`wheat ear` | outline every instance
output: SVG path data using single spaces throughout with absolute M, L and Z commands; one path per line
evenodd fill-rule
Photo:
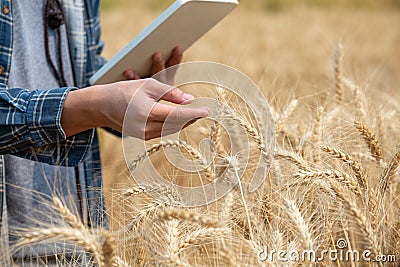
M 211 129 L 211 135 L 210 133 L 211 140 L 212 140 L 218 156 L 224 154 L 225 150 L 225 149 L 222 143 L 222 126 L 217 122 L 215 122 Z M 221 107 L 221 104 L 227 103 L 226 98 L 226 92 L 224 88 L 217 86 L 216 90 L 217 92 L 218 110 L 218 114 L 217 118 L 220 119 L 221 116 L 222 118 L 222 113 L 223 107 Z
M 343 81 L 342 67 L 343 55 L 343 46 L 342 42 L 340 42 L 337 47 L 334 58 L 334 68 L 335 80 L 336 94 L 336 98 L 338 103 L 342 103 L 343 101 L 344 90 Z
M 310 229 L 298 207 L 296 205 L 293 200 L 284 199 L 287 212 L 291 220 L 296 227 L 300 235 L 302 241 L 303 247 L 305 250 L 309 250 L 313 249 L 314 245 L 314 241 L 313 241 Z
M 179 221 L 175 219 L 171 219 L 173 220 L 170 220 L 165 223 L 166 227 L 166 235 L 165 233 L 167 244 L 167 248 L 168 256 L 171 262 L 179 266 L 179 265 L 183 265 L 178 254 L 179 254 L 179 230 L 178 225 L 179 227 Z
M 241 116 L 231 109 L 225 108 L 224 110 L 227 116 L 228 116 L 233 120 L 239 123 L 239 125 L 243 127 L 245 130 L 247 134 L 257 145 L 257 146 L 261 152 L 265 153 L 265 146 L 263 138 L 258 129 L 251 124 L 248 120 Z
M 179 253 L 188 248 L 192 245 L 198 244 L 200 242 L 204 241 L 204 239 L 209 238 L 217 238 L 228 234 L 232 231 L 231 230 L 230 228 L 203 228 L 199 230 L 198 230 L 188 233 L 180 243 L 179 246 Z
M 202 155 L 201 152 L 192 146 L 188 144 L 184 141 L 178 140 L 164 140 L 159 143 L 155 144 L 140 155 L 130 164 L 129 168 L 132 170 L 136 169 L 140 162 L 141 163 L 145 158 L 149 157 L 164 148 L 181 148 L 187 151 L 193 158 L 193 159 L 197 160 L 205 167 L 204 169 L 205 175 L 206 173 L 207 178 L 212 179 L 213 175 L 212 174 L 212 170 L 210 166 L 206 166 L 206 164 Z
M 305 160 L 298 154 L 290 151 L 282 150 L 278 150 L 275 154 L 275 158 L 280 159 L 284 159 L 290 162 L 296 166 L 300 169 L 306 171 L 308 171 L 310 168 Z
M 371 247 L 372 251 L 375 255 L 379 255 L 381 251 L 379 245 L 378 238 L 375 232 L 364 213 L 357 205 L 354 201 L 350 199 L 346 193 L 338 183 L 337 181 L 331 181 L 332 188 L 338 198 L 339 197 L 343 202 L 346 207 L 348 211 L 353 215 L 357 223 L 367 238 L 368 243 Z
M 213 218 L 206 215 L 200 214 L 199 213 L 187 210 L 171 208 L 167 208 L 162 210 L 157 213 L 157 218 L 160 220 L 166 220 L 179 219 L 193 222 L 198 223 L 205 226 L 217 228 L 221 226 L 221 222 L 218 220 Z
M 116 255 L 115 255 L 113 259 L 113 263 L 112 267 L 130 267 L 128 263 L 120 257 Z
M 226 266 L 233 267 L 241 266 L 239 265 L 238 265 L 236 257 L 232 252 L 233 251 L 229 250 L 225 245 L 223 246 L 222 246 L 219 252 L 219 254 L 227 261 L 223 264 Z
M 371 153 L 371 155 L 375 158 L 378 163 L 382 160 L 382 148 L 376 137 L 368 127 L 363 123 L 359 121 L 355 121 L 354 124 L 357 129 L 360 133 L 367 144 Z
M 101 244 L 101 248 L 103 259 L 103 265 L 106 267 L 113 266 L 115 265 L 116 247 L 116 241 L 114 236 L 111 232 L 103 231 L 99 233 L 99 237 Z
M 36 244 L 42 242 L 48 242 L 52 240 L 56 240 L 57 241 L 62 240 L 71 242 L 81 247 L 86 251 L 91 253 L 94 257 L 100 267 L 103 267 L 104 258 L 100 247 L 97 241 L 93 236 L 79 230 L 68 227 L 53 227 L 44 229 L 36 230 L 29 233 L 24 234 L 19 242 L 15 246 L 16 251 L 24 246 Z
M 358 183 L 363 190 L 367 190 L 367 182 L 364 173 L 363 173 L 361 168 L 351 156 L 340 150 L 326 146 L 322 146 L 321 149 L 325 152 L 341 160 L 349 165 L 352 169 L 355 174 Z
M 281 115 L 278 120 L 275 127 L 275 133 L 280 133 L 282 129 L 282 127 L 290 117 L 292 115 L 298 104 L 298 100 L 297 99 L 293 99 L 289 104 L 285 110 Z
M 365 118 L 365 113 L 366 113 L 363 107 L 363 104 L 361 96 L 361 92 L 359 88 L 355 88 L 354 91 L 354 98 L 356 110 L 356 118 L 360 120 Z
M 398 151 L 392 159 L 387 167 L 384 171 L 380 179 L 377 189 L 378 196 L 381 198 L 380 202 L 382 201 L 384 197 L 391 180 L 395 174 L 396 171 L 399 166 L 400 162 L 400 151 Z
M 360 189 L 359 184 L 352 179 L 345 173 L 341 172 L 337 170 L 328 169 L 324 170 L 312 169 L 314 170 L 307 171 L 301 170 L 293 176 L 296 178 L 304 179 L 311 178 L 323 177 L 324 176 L 332 178 L 338 181 L 346 186 L 347 188 L 358 196 L 362 198 L 363 196 Z
M 61 214 L 63 218 L 72 228 L 80 230 L 84 232 L 89 232 L 87 228 L 83 224 L 80 219 L 71 212 L 62 202 L 58 197 L 53 196 L 52 200 L 54 205 L 59 213 Z
M 321 122 L 323 113 L 323 109 L 321 106 L 319 109 L 318 107 L 317 115 L 314 121 L 314 125 L 313 132 L 312 140 L 314 144 L 314 147 L 319 147 L 319 145 L 322 133 Z M 315 163 L 318 163 L 320 160 L 320 153 L 318 149 L 314 149 L 313 154 L 313 158 Z

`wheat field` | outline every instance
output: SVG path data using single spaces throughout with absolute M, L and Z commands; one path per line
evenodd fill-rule
M 400 204 L 399 197 L 400 131 L 399 120 L 400 51 L 397 47 L 400 40 L 400 13 L 398 9 L 370 7 L 357 9 L 340 6 L 328 8 L 293 7 L 280 11 L 261 10 L 248 4 L 238 9 L 185 53 L 185 61 L 207 60 L 220 62 L 234 67 L 246 74 L 258 84 L 271 108 L 271 115 L 275 124 L 273 135 L 276 141 L 270 170 L 262 186 L 254 193 L 249 192 L 250 177 L 257 162 L 255 157 L 249 157 L 247 166 L 241 166 L 241 155 L 232 154 L 228 132 L 207 121 L 200 121 L 185 129 L 179 141 L 147 141 L 148 150 L 143 152 L 147 161 L 141 158 L 129 163 L 131 172 L 142 169 L 152 160 L 159 163 L 156 167 L 165 178 L 179 184 L 206 184 L 218 175 L 235 180 L 243 170 L 245 175 L 226 196 L 213 203 L 195 208 L 181 208 L 173 205 L 173 201 L 182 197 L 171 187 L 152 184 L 145 186 L 136 184 L 132 179 L 123 155 L 121 140 L 101 131 L 104 185 L 110 229 L 88 229 L 62 199 L 55 196 L 49 204 L 57 215 L 54 224 L 42 228 L 21 230 L 19 242 L 11 249 L 17 250 L 40 243 L 58 241 L 73 244 L 78 251 L 84 251 L 87 259 L 59 259 L 59 265 L 134 266 L 398 266 L 400 262 Z M 120 49 L 155 17 L 160 13 L 159 9 L 152 9 L 142 1 L 135 3 L 123 2 L 123 6 L 103 9 L 103 38 L 107 44 L 104 56 L 110 57 Z M 233 127 L 241 127 L 245 131 L 249 141 L 249 154 L 263 156 L 265 144 L 264 127 L 266 122 L 243 111 L 244 103 L 227 89 L 209 88 L 206 94 L 229 106 L 232 110 L 221 110 L 220 116 L 227 119 Z M 193 161 L 204 160 L 198 141 L 208 137 L 217 155 L 210 167 L 189 176 L 170 166 L 162 156 L 166 150 L 177 150 Z M 171 203 L 159 201 L 153 194 L 166 195 Z M 362 257 L 366 252 L 369 260 L 382 259 L 374 262 L 345 257 Z M 311 258 L 302 259 L 302 251 Z M 206 93 L 197 91 L 195 95 L 200 96 Z M 126 22 L 126 18 L 134 18 L 132 22 Z M 118 33 L 113 29 L 120 24 Z

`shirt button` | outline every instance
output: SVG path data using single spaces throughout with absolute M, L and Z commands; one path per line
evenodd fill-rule
M 4 68 L 1 64 L 0 66 L 0 74 L 1 76 L 4 72 Z
M 8 15 L 10 10 L 9 11 L 9 7 L 5 5 L 4 7 L 3 5 L 3 10 L 2 8 L 3 14 Z

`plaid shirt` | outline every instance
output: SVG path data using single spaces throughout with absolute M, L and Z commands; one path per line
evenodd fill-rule
M 103 223 L 104 213 L 104 203 L 101 191 L 101 170 L 99 150 L 97 136 L 94 129 L 66 139 L 66 137 L 60 122 L 61 113 L 64 101 L 69 91 L 84 87 L 89 85 L 88 79 L 104 64 L 104 60 L 100 55 L 104 44 L 100 40 L 100 33 L 99 10 L 100 0 L 62 0 L 66 19 L 68 38 L 76 88 L 58 88 L 50 90 L 37 90 L 31 91 L 21 88 L 8 88 L 7 83 L 9 75 L 12 57 L 13 31 L 12 0 L 0 0 L 0 7 L 3 7 L 0 17 L 0 155 L 11 154 L 21 157 L 46 163 L 71 167 L 80 164 L 84 165 L 88 197 L 89 215 L 92 224 L 98 224 Z M 2 216 L 5 198 L 4 158 L 0 156 L 0 226 L 2 221 Z

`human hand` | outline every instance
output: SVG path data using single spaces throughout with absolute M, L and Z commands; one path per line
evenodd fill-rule
M 152 57 L 152 61 L 153 63 L 150 77 L 158 73 L 167 68 L 172 67 L 181 63 L 183 55 L 182 49 L 177 45 L 173 50 L 170 58 L 166 62 L 163 58 L 161 52 L 155 53 Z M 159 81 L 172 85 L 176 70 L 175 68 L 171 73 L 164 72 L 160 74 L 157 78 Z M 125 76 L 127 80 L 137 80 L 143 78 L 136 74 L 133 69 L 129 69 L 124 72 L 124 76 Z
M 62 126 L 67 136 L 71 136 L 89 129 L 96 127 L 110 127 L 127 135 L 147 140 L 174 133 L 180 130 L 200 118 L 208 117 L 210 111 L 208 107 L 196 108 L 179 107 L 157 102 L 161 99 L 172 103 L 185 105 L 193 102 L 194 97 L 185 93 L 179 89 L 152 79 L 143 79 L 141 80 L 126 81 L 110 84 L 93 86 L 85 89 L 73 91 L 69 93 L 65 101 L 62 114 L 61 121 Z

